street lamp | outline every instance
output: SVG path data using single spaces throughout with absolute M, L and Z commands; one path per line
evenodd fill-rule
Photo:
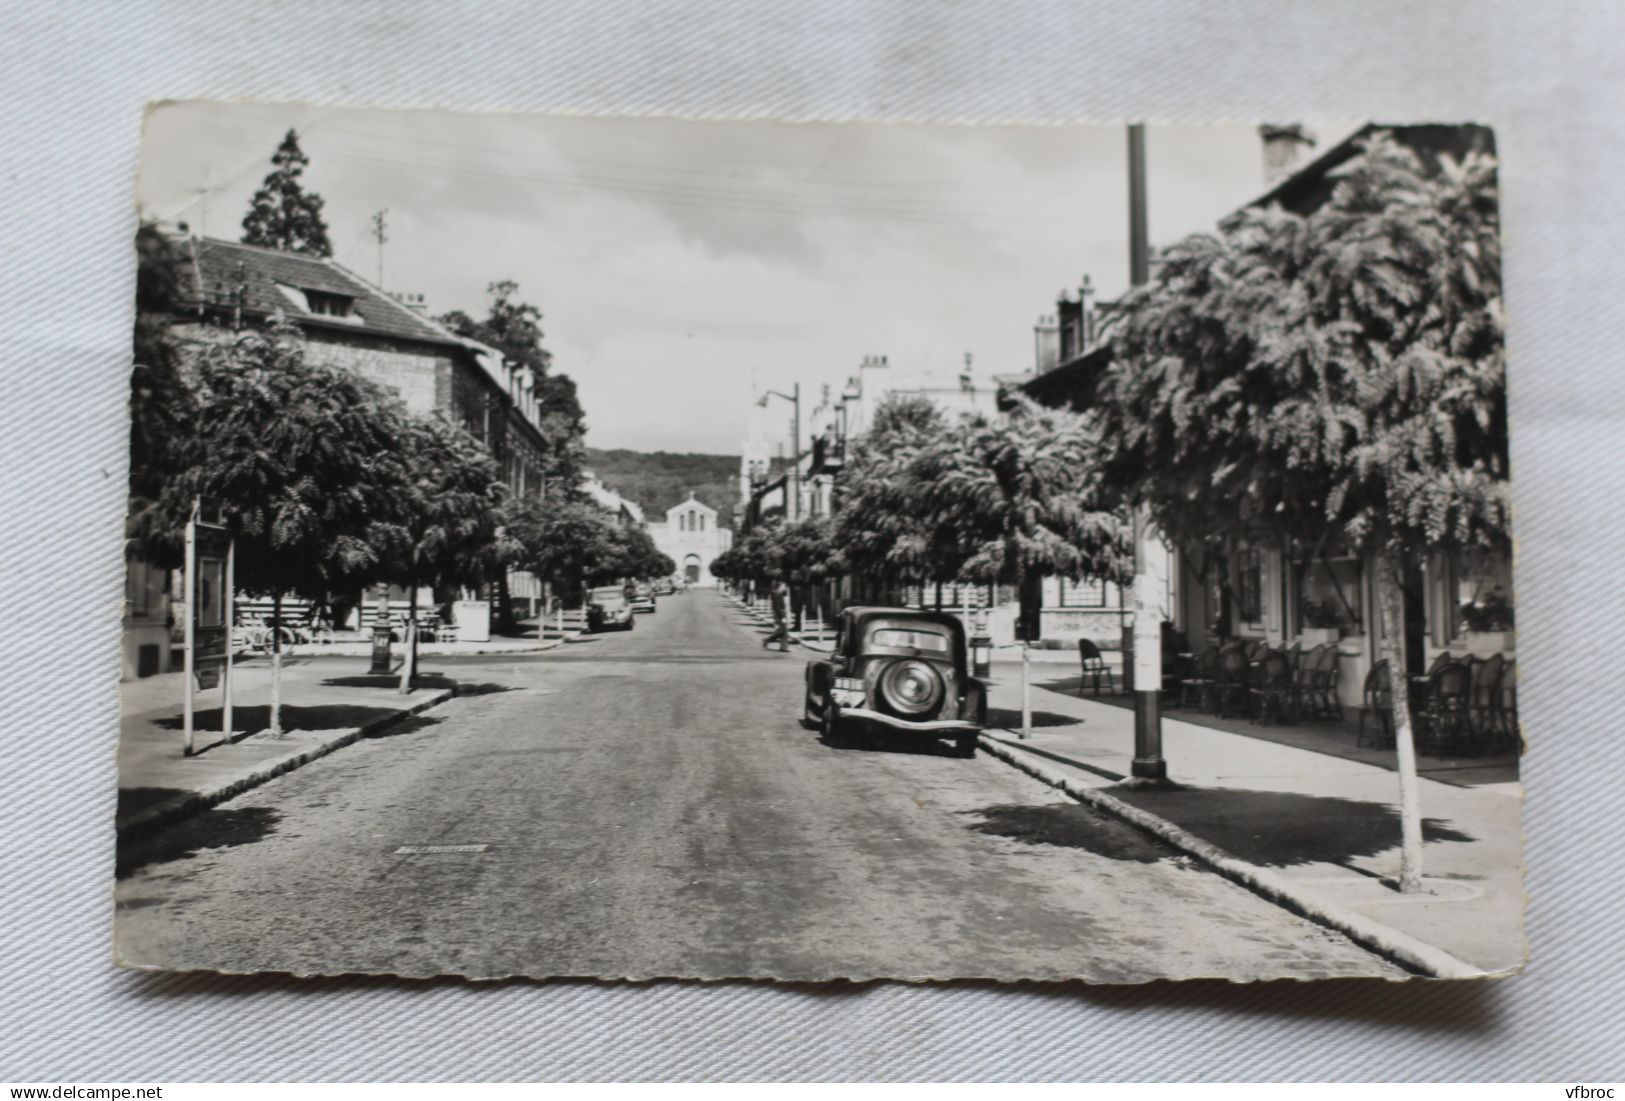
M 792 402 L 793 408 L 791 462 L 787 486 L 789 490 L 786 512 L 788 519 L 793 520 L 799 519 L 800 508 L 799 495 L 799 426 L 800 422 L 799 401 L 799 382 L 793 385 L 792 393 L 788 394 L 773 390 L 766 391 L 757 401 L 758 407 L 765 409 L 771 397 L 777 397 Z

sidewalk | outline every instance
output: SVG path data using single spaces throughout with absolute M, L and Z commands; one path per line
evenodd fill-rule
M 1020 741 L 1020 664 L 999 662 L 993 666 L 989 728 L 984 744 L 1019 767 L 1106 796 L 1188 833 L 1257 872 L 1259 881 L 1284 886 L 1287 900 L 1311 912 L 1354 915 L 1493 974 L 1520 967 L 1524 950 L 1521 786 L 1513 782 L 1466 787 L 1423 778 L 1419 782 L 1424 824 L 1424 861 L 1429 895 L 1402 895 L 1387 885 L 1399 869 L 1398 780 L 1390 768 L 1162 716 L 1164 752 L 1172 787 L 1159 788 L 1117 783 L 1131 773 L 1134 731 L 1131 709 L 1038 686 L 1032 688 L 1032 739 Z
M 460 686 L 440 672 L 426 672 L 410 695 L 399 694 L 399 657 L 392 676 L 367 675 L 367 661 L 358 657 L 343 659 L 329 647 L 284 658 L 281 695 L 284 737 L 269 735 L 270 664 L 264 659 L 250 660 L 233 667 L 235 741 L 222 740 L 221 690 L 199 691 L 195 697 L 194 756 L 183 755 L 183 673 L 167 674 L 121 683 L 121 729 L 118 753 L 119 793 L 116 827 L 121 839 L 204 809 L 450 698 Z M 561 643 L 528 641 L 526 650 L 551 649 Z

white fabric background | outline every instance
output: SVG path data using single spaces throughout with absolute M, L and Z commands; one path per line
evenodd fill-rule
M 535 1078 L 1532 1078 L 1621 1079 L 1619 781 L 1620 508 L 1625 389 L 1615 349 L 1625 294 L 1620 252 L 1622 22 L 1608 4 L 1383 0 L 1353 3 L 866 0 L 514 1 L 14 0 L 0 8 L 0 202 L 1 560 L 5 566 L 0 634 L 0 845 L 4 846 L 0 1077 L 13 1081 Z M 1533 745 L 1526 771 L 1532 965 L 1521 978 L 1479 984 L 1159 984 L 1129 989 L 995 985 L 815 987 L 350 981 L 133 974 L 110 966 L 109 937 L 127 346 L 132 304 L 131 196 L 142 104 L 155 97 L 201 96 L 733 117 L 910 119 L 959 122 L 1268 119 L 1488 120 L 1498 125 L 1504 175 L 1523 706 Z

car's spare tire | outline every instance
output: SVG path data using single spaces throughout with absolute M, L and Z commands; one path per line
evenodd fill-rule
M 946 686 L 940 670 L 929 662 L 910 659 L 902 659 L 887 663 L 880 672 L 877 683 L 878 701 L 882 709 L 901 718 L 917 720 L 929 719 L 939 711 L 946 697 Z

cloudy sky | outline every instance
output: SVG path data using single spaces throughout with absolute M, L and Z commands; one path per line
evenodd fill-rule
M 885 354 L 898 369 L 953 379 L 968 352 L 978 374 L 1025 370 L 1032 364 L 1032 323 L 1086 273 L 1108 300 L 1127 284 L 1125 139 L 1122 127 L 994 128 L 658 120 L 330 109 L 284 105 L 177 103 L 157 108 L 148 116 L 137 192 L 142 217 L 187 221 L 197 233 L 232 239 L 285 131 L 295 127 L 309 158 L 305 185 L 323 196 L 335 258 L 369 280 L 378 276 L 378 247 L 369 234 L 373 213 L 388 208 L 382 284 L 391 291 L 424 294 L 435 315 L 455 308 L 483 315 L 487 283 L 510 278 L 541 311 L 554 363 L 578 382 L 593 446 L 737 453 L 762 389 L 839 383 L 869 354 Z M 1151 236 L 1160 243 L 1202 228 L 1263 191 L 1262 152 L 1254 126 L 1148 129 Z M 1350 127 L 1317 124 L 1323 147 Z

